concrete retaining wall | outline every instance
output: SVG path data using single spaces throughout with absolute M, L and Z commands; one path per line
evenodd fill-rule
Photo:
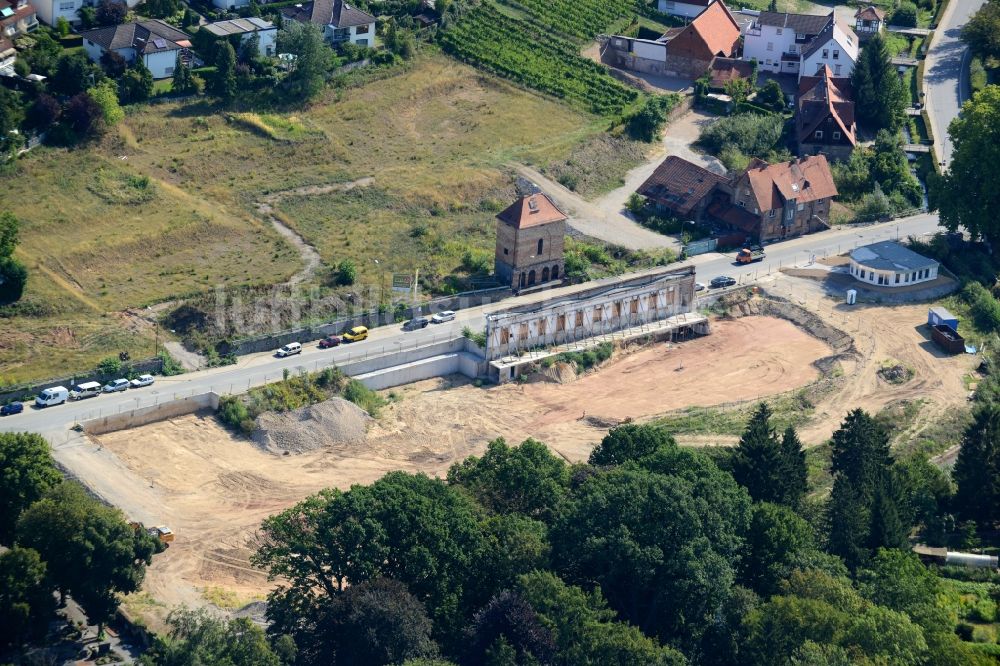
M 91 420 L 81 423 L 84 432 L 93 435 L 99 435 L 115 431 L 137 427 L 155 422 L 202 411 L 213 412 L 218 409 L 220 396 L 214 393 L 205 393 L 162 404 L 128 411 Z
M 435 356 L 410 363 L 396 366 L 354 377 L 369 388 L 375 390 L 380 390 L 427 379 L 454 374 L 462 374 L 474 379 L 477 375 L 480 358 L 466 352 L 462 351 Z
M 388 325 L 412 319 L 415 314 L 415 308 L 408 308 L 400 319 L 395 319 L 392 312 L 387 312 L 381 315 L 377 313 L 362 313 L 352 317 L 340 319 L 333 322 L 283 331 L 278 333 L 230 342 L 225 340 L 217 345 L 217 351 L 222 355 L 243 355 L 274 350 L 292 341 L 305 342 L 318 340 L 329 335 L 340 334 L 355 326 L 361 325 L 373 328 L 382 325 Z M 458 310 L 501 301 L 513 295 L 509 287 L 502 287 L 437 299 L 421 305 L 419 309 L 424 316 L 447 310 Z
M 159 357 L 140 361 L 122 363 L 122 370 L 116 375 L 107 375 L 94 371 L 70 377 L 66 377 L 47 380 L 36 384 L 28 384 L 8 389 L 0 392 L 0 404 L 15 401 L 24 401 L 27 397 L 35 395 L 44 389 L 59 386 L 71 387 L 71 385 L 90 381 L 97 381 L 103 384 L 111 380 L 123 377 L 127 377 L 131 374 L 157 374 L 162 371 L 163 361 Z

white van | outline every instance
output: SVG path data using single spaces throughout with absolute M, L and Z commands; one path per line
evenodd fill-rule
M 275 354 L 279 357 L 286 357 L 301 353 L 302 347 L 300 343 L 296 342 L 291 342 L 279 349 Z
M 100 382 L 84 382 L 73 387 L 70 391 L 68 397 L 73 400 L 79 400 L 100 395 L 102 388 Z
M 58 405 L 66 402 L 69 396 L 69 392 L 63 385 L 45 389 L 36 397 L 35 404 L 39 407 L 44 407 Z

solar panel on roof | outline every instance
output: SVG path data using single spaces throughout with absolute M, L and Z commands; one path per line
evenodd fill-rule
M 6 7 L 1 10 L 0 11 L 0 16 L 5 17 L 13 16 L 15 12 L 14 11 L 14 10 L 9 7 Z
M 157 38 L 153 40 L 154 44 L 157 48 L 163 49 L 166 48 L 167 44 L 165 40 L 161 38 Z

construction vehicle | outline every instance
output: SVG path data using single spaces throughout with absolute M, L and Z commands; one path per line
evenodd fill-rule
M 751 247 L 741 249 L 737 256 L 736 260 L 738 264 L 749 264 L 758 261 L 763 260 L 766 256 L 763 249 L 758 246 L 751 246 Z
M 151 536 L 158 538 L 163 544 L 168 544 L 174 540 L 174 534 L 170 528 L 165 526 L 157 526 L 153 527 L 147 528 L 147 533 Z

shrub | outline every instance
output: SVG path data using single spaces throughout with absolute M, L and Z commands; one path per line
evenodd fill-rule
M 99 372 L 105 375 L 120 375 L 122 368 L 122 361 L 117 357 L 110 356 L 99 362 L 97 369 Z
M 916 6 L 913 2 L 902 2 L 897 9 L 893 12 L 891 20 L 892 24 L 904 27 L 916 27 L 918 18 L 918 10 Z
M 784 122 L 784 117 L 777 115 L 762 116 L 754 114 L 742 114 L 719 119 L 706 128 L 697 141 L 713 154 L 720 155 L 724 150 L 734 148 L 747 156 L 763 158 L 777 147 L 782 137 Z
M 461 265 L 462 269 L 472 274 L 485 274 L 490 272 L 493 258 L 487 251 L 476 248 L 469 248 L 463 253 Z
M 12 257 L 8 256 L 0 258 L 0 304 L 9 304 L 18 301 L 23 294 L 28 278 L 27 270 L 23 264 Z
M 770 79 L 760 90 L 755 99 L 758 104 L 763 107 L 779 113 L 784 111 L 786 104 L 785 96 L 779 83 L 775 79 Z
M 373 391 L 357 380 L 351 379 L 347 384 L 344 391 L 343 396 L 346 399 L 360 407 L 373 417 L 377 417 L 379 410 L 387 403 L 380 395 Z
M 869 221 L 879 219 L 891 215 L 893 211 L 893 206 L 888 196 L 876 185 L 875 191 L 867 193 L 861 198 L 861 202 L 856 212 L 856 219 L 859 221 Z
M 962 291 L 962 298 L 969 304 L 972 315 L 978 328 L 986 332 L 993 332 L 1000 331 L 1000 304 L 987 289 L 977 282 L 969 282 Z
M 337 265 L 336 282 L 340 285 L 352 285 L 355 283 L 357 276 L 357 270 L 355 264 L 350 260 L 343 260 Z
M 248 408 L 240 398 L 236 396 L 223 396 L 220 400 L 218 415 L 222 422 L 248 435 L 252 433 L 255 427 L 254 421 L 250 416 Z

